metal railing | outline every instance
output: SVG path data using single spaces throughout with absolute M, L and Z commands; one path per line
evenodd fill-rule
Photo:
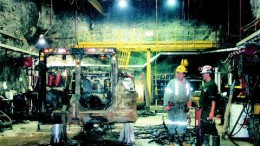
M 154 48 L 158 49 L 167 48 L 169 49 L 174 48 L 183 48 L 181 49 L 190 48 L 207 48 L 214 47 L 216 40 L 216 34 L 209 29 L 182 29 L 160 30 L 139 30 L 135 29 L 127 30 L 116 30 L 110 29 L 112 30 L 92 31 L 87 31 L 81 30 L 78 34 L 78 47 L 114 47 L 122 49 L 131 49 L 131 51 L 140 51 L 144 51 L 148 48 Z M 137 50 L 134 48 L 138 48 Z

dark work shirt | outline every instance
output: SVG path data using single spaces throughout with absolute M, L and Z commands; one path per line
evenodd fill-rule
M 199 106 L 202 107 L 211 107 L 212 100 L 214 101 L 217 96 L 218 92 L 218 88 L 215 82 L 213 81 L 215 80 L 211 80 L 209 81 L 204 83 L 204 86 L 202 86 L 200 99 L 199 100 Z

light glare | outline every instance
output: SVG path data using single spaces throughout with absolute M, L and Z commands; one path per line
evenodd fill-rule
M 119 0 L 119 7 L 122 8 L 126 8 L 127 7 L 127 3 L 126 0 Z
M 146 37 L 150 37 L 154 36 L 154 32 L 150 31 L 146 31 L 148 32 L 144 32 L 146 33 L 144 34 Z
M 170 6 L 174 6 L 176 4 L 176 0 L 168 0 L 167 4 Z
M 44 45 L 46 42 L 44 38 L 40 38 L 39 40 L 39 44 L 42 45 Z
M 38 42 L 40 45 L 44 45 L 46 42 L 44 38 L 44 35 L 42 34 L 40 34 Z

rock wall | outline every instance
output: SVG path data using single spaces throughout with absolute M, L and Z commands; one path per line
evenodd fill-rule
M 58 2 L 54 3 L 52 9 L 50 6 L 50 1 L 40 0 L 42 1 L 26 0 L 0 0 L 0 43 L 7 45 L 12 46 L 26 50 L 32 50 L 38 53 L 38 49 L 42 47 L 65 47 L 69 48 L 77 43 L 77 33 L 82 30 L 90 31 L 88 30 L 119 29 L 148 29 L 153 30 L 156 28 L 155 17 L 149 17 L 149 19 L 139 20 L 137 22 L 119 21 L 116 19 L 110 19 L 109 14 L 107 17 L 103 17 L 99 20 L 95 20 L 91 15 L 91 13 L 85 13 L 85 11 L 77 10 L 78 7 L 69 2 L 75 2 L 73 1 L 61 0 Z M 169 29 L 175 29 L 177 28 L 183 30 L 182 32 L 188 28 L 210 28 L 206 25 L 193 21 L 186 23 L 176 20 L 172 21 L 168 20 L 167 22 L 161 23 L 159 18 L 158 28 Z M 6 54 L 4 49 L 0 49 L 0 58 L 7 58 L 18 61 L 21 54 L 13 52 Z M 259 18 L 260 14 L 259 4 L 260 6 L 260 0 L 250 0 L 252 7 L 252 11 L 256 19 Z M 146 63 L 145 54 L 134 54 L 130 57 L 135 59 L 133 64 L 136 64 L 136 59 L 138 59 L 141 64 Z M 41 46 L 37 44 L 40 34 L 44 34 L 48 44 L 45 46 Z M 215 36 L 215 34 L 210 31 L 201 36 L 204 38 Z M 62 5 L 67 2 L 67 7 L 71 5 L 70 9 L 58 9 L 58 5 Z M 13 83 L 15 83 L 9 87 L 17 87 L 15 82 L 11 76 L 7 78 Z M 4 75 L 0 79 L 0 83 L 6 80 Z M 6 64 L 9 68 L 13 68 L 14 66 Z M 11 70 L 6 68 L 0 68 L 4 70 Z M 16 71 L 11 73 L 21 73 Z M 19 78 L 20 75 L 14 76 Z M 179 63 L 177 60 L 175 63 Z

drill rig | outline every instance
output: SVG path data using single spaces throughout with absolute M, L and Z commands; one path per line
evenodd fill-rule
M 230 71 L 232 75 L 233 81 L 232 87 L 232 91 L 233 100 L 231 96 L 231 98 L 233 103 L 241 103 L 241 114 L 240 112 L 237 119 L 234 123 L 233 128 L 230 129 L 229 138 L 231 138 L 237 134 L 242 130 L 246 130 L 246 133 L 250 139 L 251 139 L 255 146 L 260 145 L 260 128 L 259 124 L 260 116 L 260 72 L 258 68 L 260 65 L 260 50 L 259 46 L 253 45 L 247 45 L 240 49 L 229 54 L 228 58 L 230 62 L 229 61 L 230 67 Z M 223 130 L 227 129 L 226 128 L 224 123 Z M 229 119 L 225 115 L 225 120 Z M 226 108 L 226 114 L 228 112 Z M 236 108 L 236 113 L 238 110 Z
M 60 124 L 61 129 L 59 133 L 61 139 L 66 139 L 66 124 L 77 124 L 81 125 L 86 129 L 92 128 L 94 124 L 131 123 L 137 121 L 137 115 L 136 104 L 137 94 L 134 88 L 134 78 L 120 71 L 118 65 L 118 53 L 116 49 L 112 48 L 105 49 L 91 48 L 73 48 L 69 49 L 65 48 L 46 48 L 39 51 L 39 68 L 38 91 L 38 112 L 42 123 Z M 52 142 L 55 142 L 55 138 L 53 138 Z

